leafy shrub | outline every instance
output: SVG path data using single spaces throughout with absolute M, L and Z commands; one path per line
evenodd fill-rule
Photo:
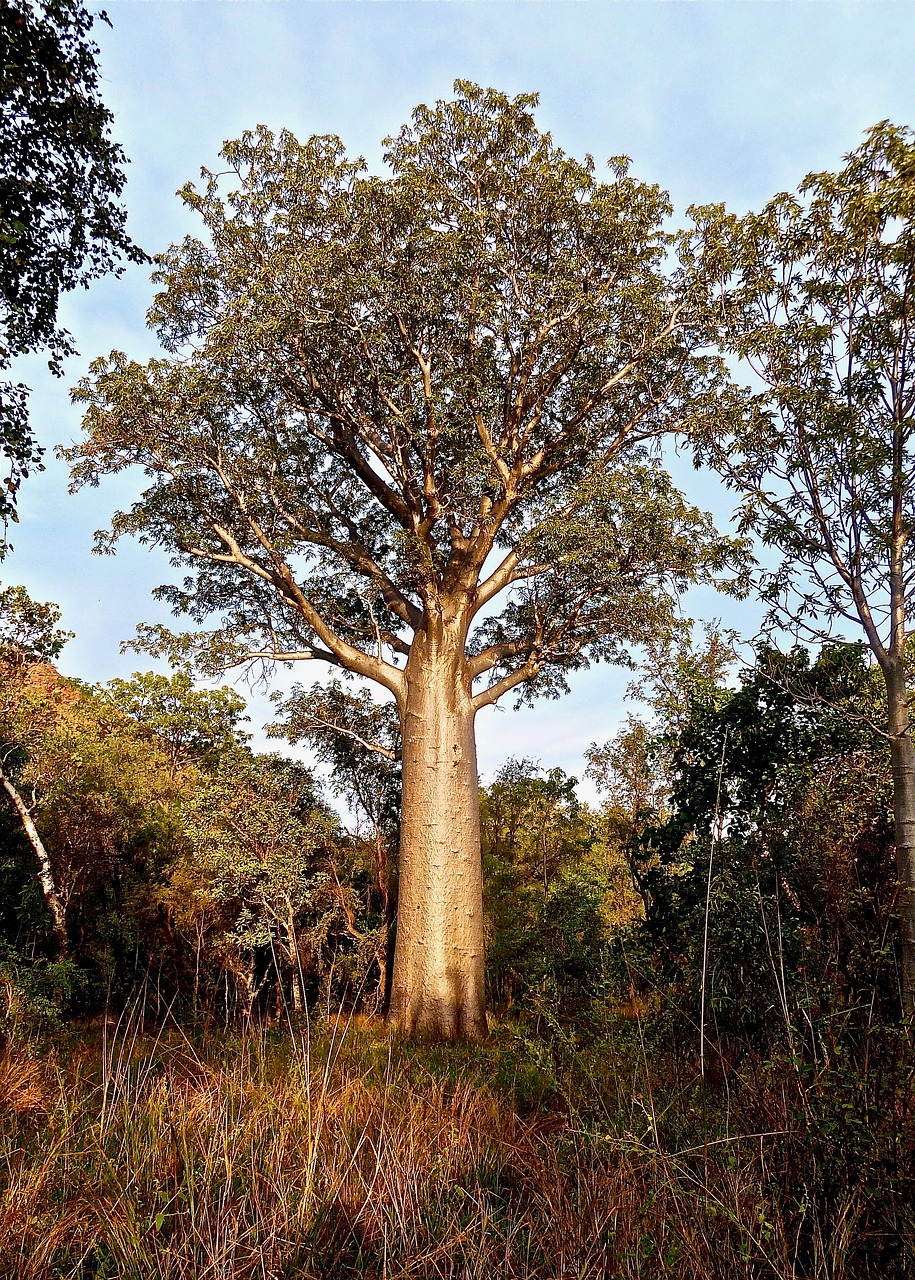
M 0 1011 L 0 1038 L 5 1044 L 19 1046 L 31 1043 L 53 1035 L 62 1029 L 65 1009 L 82 987 L 82 974 L 71 959 L 48 960 L 42 959 L 31 961 L 20 955 L 8 944 L 0 942 L 0 998 L 3 1002 Z

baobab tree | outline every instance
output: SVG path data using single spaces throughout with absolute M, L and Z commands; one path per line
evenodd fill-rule
M 136 465 L 144 469 L 150 485 L 100 539 L 103 550 L 125 533 L 167 548 L 188 576 L 160 594 L 202 629 L 181 635 L 146 627 L 145 643 L 210 667 L 318 659 L 377 684 L 396 701 L 401 724 L 403 785 L 397 936 L 389 1019 L 404 1034 L 477 1038 L 485 1034 L 484 956 L 475 716 L 513 690 L 525 698 L 562 692 L 568 673 L 595 660 L 624 660 L 631 644 L 674 624 L 681 588 L 721 571 L 730 547 L 675 489 L 650 448 L 661 436 L 726 410 L 725 377 L 714 357 L 697 353 L 688 297 L 672 274 L 668 197 L 614 160 L 604 183 L 535 127 L 532 94 L 514 98 L 458 81 L 455 100 L 420 108 L 386 147 L 387 174 L 371 177 L 332 136 L 298 140 L 260 128 L 224 146 L 225 172 L 181 192 L 207 233 L 171 247 L 159 261 L 151 323 L 167 354 L 141 365 L 118 353 L 96 362 L 76 393 L 85 408 L 85 438 L 68 452 L 77 486 Z

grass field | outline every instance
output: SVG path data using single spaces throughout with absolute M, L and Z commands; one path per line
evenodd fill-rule
M 118 1280 L 309 1280 L 313 1278 L 600 1277 L 800 1277 L 903 1276 L 915 1250 L 915 1211 L 886 1172 L 875 1180 L 873 1160 L 887 1158 L 879 1140 L 847 1151 L 847 1132 L 830 1148 L 830 1103 L 814 1115 L 817 1083 L 792 1088 L 789 1067 L 754 1063 L 723 1087 L 677 1082 L 673 1059 L 645 1044 L 640 1028 L 622 1020 L 613 1037 L 564 1056 L 502 1025 L 484 1048 L 413 1046 L 389 1041 L 376 1025 L 333 1020 L 310 1027 L 189 1035 L 176 1026 L 155 1030 L 129 1019 L 83 1028 L 41 1055 L 8 1052 L 0 1061 L 2 1124 L 0 1276 L 14 1280 L 72 1277 Z M 911 1107 L 898 1123 L 911 1140 Z

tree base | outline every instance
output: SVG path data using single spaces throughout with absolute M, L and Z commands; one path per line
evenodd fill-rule
M 432 1043 L 451 1042 L 481 1043 L 487 1039 L 489 1032 L 485 1009 L 481 1007 L 456 1006 L 447 1002 L 428 1000 L 410 1002 L 405 1000 L 399 1002 L 393 999 L 386 1020 L 386 1027 L 389 1033 L 403 1038 Z

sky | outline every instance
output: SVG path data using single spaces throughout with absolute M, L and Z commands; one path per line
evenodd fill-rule
M 867 127 L 884 119 L 915 126 L 915 4 L 902 0 L 320 0 L 106 0 L 113 29 L 97 24 L 103 97 L 115 116 L 114 133 L 130 159 L 125 197 L 133 239 L 151 254 L 198 227 L 174 193 L 204 166 L 217 169 L 220 144 L 261 123 L 299 135 L 337 133 L 349 151 L 380 167 L 381 140 L 404 123 L 415 105 L 448 96 L 457 77 L 506 91 L 539 93 L 538 123 L 574 156 L 630 155 L 635 175 L 667 188 L 680 218 L 691 203 L 721 201 L 740 213 L 797 184 L 811 170 L 836 169 Z M 36 599 L 57 601 L 66 627 L 76 634 L 59 663 L 64 673 L 95 682 L 154 665 L 119 649 L 140 621 L 167 620 L 150 591 L 174 576 L 163 554 L 125 543 L 113 558 L 92 556 L 92 534 L 139 491 L 140 477 L 127 475 L 69 496 L 67 469 L 50 451 L 80 435 L 79 415 L 67 394 L 93 358 L 117 348 L 140 360 L 157 352 L 144 320 L 153 293 L 146 267 L 65 296 L 60 315 L 80 351 L 56 381 L 38 356 L 22 362 L 19 374 L 32 386 L 32 424 L 48 451 L 47 470 L 28 479 L 20 494 L 20 523 L 11 531 L 15 550 L 0 567 L 2 582 L 24 584 Z M 484 781 L 511 755 L 531 757 L 581 777 L 587 745 L 610 737 L 625 715 L 628 673 L 599 666 L 576 676 L 569 696 L 515 712 L 511 701 L 478 717 L 478 751 Z M 753 631 L 759 610 L 704 591 L 688 600 L 690 613 Z M 715 485 L 683 464 L 676 471 L 690 498 L 726 522 L 731 504 Z M 254 729 L 270 718 L 269 703 L 260 694 L 251 701 Z M 299 669 L 292 678 L 310 683 L 313 672 Z

